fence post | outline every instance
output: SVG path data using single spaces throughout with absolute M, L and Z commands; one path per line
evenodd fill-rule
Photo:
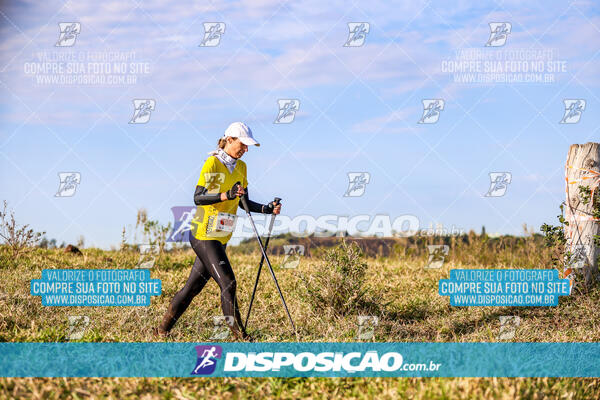
M 577 144 L 570 145 L 565 170 L 566 186 L 565 221 L 569 223 L 564 225 L 564 230 L 566 241 L 565 250 L 570 257 L 566 258 L 565 277 L 572 279 L 583 278 L 583 285 L 587 288 L 599 279 L 598 266 L 600 251 L 598 236 L 600 232 L 600 219 L 597 211 L 600 207 L 600 144 L 590 142 L 581 145 Z M 588 188 L 582 192 L 580 187 Z

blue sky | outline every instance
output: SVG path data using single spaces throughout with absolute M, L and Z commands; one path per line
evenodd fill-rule
M 107 247 L 118 244 L 123 226 L 134 224 L 137 208 L 147 208 L 150 218 L 166 223 L 172 220 L 171 207 L 190 205 L 201 166 L 229 123 L 244 120 L 262 145 L 245 154 L 251 199 L 265 203 L 275 196 L 283 197 L 284 215 L 415 215 L 423 228 L 432 223 L 479 231 L 484 224 L 488 232 L 521 234 L 523 222 L 538 229 L 543 222 L 554 222 L 564 195 L 564 161 L 570 144 L 599 140 L 600 9 L 592 1 L 486 2 L 286 2 L 266 1 L 212 2 L 50 2 L 3 5 L 0 28 L 0 181 L 2 196 L 16 212 L 17 219 L 61 241 L 73 242 L 82 234 L 88 246 Z M 565 63 L 567 71 L 554 74 L 555 83 L 455 83 L 453 74 L 442 69 L 442 61 L 454 60 L 460 49 L 478 49 L 489 54 L 514 50 L 553 50 L 554 59 Z M 72 85 L 40 83 L 25 69 L 42 53 L 54 55 L 67 52 L 79 55 L 89 52 L 135 54 L 134 62 L 147 63 L 150 72 L 137 74 L 136 84 Z M 342 197 L 348 186 L 347 172 L 368 171 L 372 177 L 362 197 Z M 54 197 L 59 185 L 58 172 L 79 171 L 82 179 L 74 197 Z M 489 187 L 489 172 L 511 171 L 512 181 L 503 197 L 483 197 Z M 278 99 L 300 99 L 300 110 L 291 124 L 274 124 Z M 133 112 L 133 99 L 153 98 L 157 105 L 147 124 L 128 124 Z M 493 21 L 508 22 L 513 26 L 504 47 L 484 47 Z M 586 99 L 586 108 L 577 124 L 558 124 L 564 113 L 563 99 Z M 198 47 L 204 36 L 203 22 L 224 22 L 227 27 L 218 47 Z M 348 22 L 369 22 L 370 30 L 362 47 L 342 47 L 348 36 Z M 442 99 L 446 102 L 437 124 L 417 124 L 423 113 L 422 99 Z M 80 22 L 81 31 L 72 47 L 55 47 L 61 22 Z

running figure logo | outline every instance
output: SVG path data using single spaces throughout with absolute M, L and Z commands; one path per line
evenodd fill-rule
M 213 330 L 209 340 L 214 340 L 219 341 L 226 340 L 229 336 L 231 331 L 230 328 L 235 324 L 233 316 L 229 315 L 220 315 L 218 316 L 213 316 Z
M 573 124 L 578 123 L 582 114 L 585 109 L 586 105 L 586 101 L 583 99 L 564 99 L 565 110 L 564 115 L 559 124 Z
M 151 112 L 155 110 L 155 99 L 133 99 L 134 109 L 134 113 L 132 119 L 128 122 L 131 124 L 144 124 L 148 122 L 150 118 Z
M 375 330 L 379 322 L 379 318 L 376 316 L 358 316 L 358 329 L 356 338 L 359 340 L 370 340 L 374 339 L 375 334 Z
M 444 108 L 445 103 L 443 99 L 422 99 L 423 107 L 423 113 L 422 118 L 417 122 L 420 124 L 430 124 L 437 123 L 441 112 Z
M 425 269 L 438 269 L 442 267 L 444 263 L 446 257 L 449 253 L 449 245 L 427 245 L 429 254 L 427 265 L 426 264 Z
M 370 173 L 366 172 L 349 172 L 348 175 L 349 183 L 348 188 L 345 193 L 343 197 L 358 197 L 363 195 L 365 191 L 366 187 L 370 180 Z
M 77 37 L 81 31 L 81 24 L 77 22 L 69 22 L 65 23 L 59 23 L 60 34 L 57 43 L 54 45 L 57 47 L 69 47 L 74 45 Z
M 206 185 L 207 193 L 211 194 L 215 194 L 220 192 L 221 184 L 225 183 L 225 173 L 220 173 L 210 172 L 204 174 Z
M 80 172 L 61 172 L 58 173 L 60 181 L 59 187 L 55 197 L 70 197 L 74 195 L 76 191 L 77 187 L 81 182 Z
M 215 371 L 218 359 L 221 359 L 222 355 L 222 350 L 221 346 L 213 345 L 202 345 L 195 347 L 198 357 L 197 363 L 195 368 L 191 374 L 194 375 L 207 375 L 211 374 Z
M 69 332 L 67 335 L 67 339 L 72 340 L 79 340 L 83 338 L 85 331 L 89 324 L 90 320 L 88 316 L 68 316 Z
M 370 30 L 370 24 L 366 22 L 349 22 L 348 25 L 349 31 L 349 35 L 347 40 L 344 45 L 344 47 L 358 47 L 363 46 L 365 41 L 366 37 Z
M 590 245 L 573 245 L 573 252 L 567 252 L 565 257 L 566 261 L 565 264 L 573 269 L 580 268 L 584 268 L 588 263 L 588 259 L 592 253 Z
M 139 247 L 140 252 L 140 256 L 135 268 L 149 269 L 153 267 L 155 263 L 157 257 L 159 253 L 159 249 L 158 245 L 154 244 L 140 244 Z
M 204 37 L 199 47 L 214 47 L 220 45 L 221 36 L 225 33 L 225 29 L 226 25 L 222 22 L 204 22 L 203 25 L 205 30 Z
M 500 316 L 500 329 L 499 333 L 497 337 L 498 340 L 510 340 L 514 338 L 517 328 L 520 324 L 521 320 L 519 316 Z
M 278 103 L 279 109 L 277 118 L 274 122 L 275 124 L 286 123 L 290 123 L 294 121 L 295 115 L 299 108 L 300 102 L 298 99 L 278 99 Z
M 489 172 L 490 178 L 490 188 L 484 197 L 499 197 L 503 196 L 506 192 L 508 186 L 512 180 L 512 174 L 509 172 Z
M 189 233 L 191 230 L 191 223 L 194 218 L 195 214 L 196 208 L 195 206 L 176 206 L 171 208 L 172 213 L 174 218 L 173 229 L 168 238 L 166 242 L 189 242 Z
M 283 245 L 285 257 L 282 263 L 281 268 L 285 268 L 292 269 L 297 268 L 300 262 L 300 257 L 305 255 L 305 249 L 304 245 Z
M 488 40 L 485 45 L 487 47 L 500 47 L 505 45 L 508 36 L 511 32 L 512 27 L 511 23 L 505 22 L 493 22 L 489 23 L 490 31 L 490 36 Z

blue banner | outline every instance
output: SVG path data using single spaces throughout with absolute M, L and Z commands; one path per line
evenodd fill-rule
M 355 376 L 368 377 L 600 377 L 600 343 L 296 343 L 53 343 L 0 343 L 0 376 L 5 377 L 265 377 L 306 377 L 310 376 L 331 377 Z
M 43 306 L 150 306 L 151 296 L 157 296 L 162 293 L 161 279 L 151 279 L 149 270 L 143 269 L 44 269 L 42 273 L 41 279 L 33 279 L 30 283 L 30 294 L 34 296 L 41 296 Z
M 559 296 L 570 295 L 570 279 L 559 279 L 558 271 L 550 269 L 452 269 L 450 273 L 450 279 L 440 279 L 438 287 L 439 296 L 450 296 L 450 305 L 455 306 L 558 306 Z

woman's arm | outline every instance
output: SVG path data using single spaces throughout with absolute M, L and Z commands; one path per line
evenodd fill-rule
M 273 208 L 269 208 L 268 205 L 264 205 L 253 201 L 248 198 L 248 189 L 244 188 L 245 192 L 243 196 L 245 199 L 251 212 L 259 213 L 272 214 L 273 210 Z
M 207 205 L 214 204 L 219 202 L 228 200 L 227 193 L 212 193 L 214 194 L 207 193 L 207 188 L 201 185 L 197 185 L 194 196 L 194 203 L 197 205 Z M 244 190 L 244 196 L 251 212 L 260 213 L 264 213 L 268 214 L 272 213 L 272 209 L 268 205 L 264 205 L 253 201 L 248 198 L 248 191 L 246 187 Z
M 194 195 L 194 203 L 197 205 L 208 205 L 217 203 L 223 201 L 227 200 L 227 193 L 215 193 L 211 194 L 207 193 L 207 188 L 201 185 L 197 185 Z M 248 189 L 244 187 L 244 196 L 246 201 L 251 212 L 259 213 L 272 214 L 274 208 L 269 205 L 264 205 L 260 203 L 255 202 L 249 199 L 248 194 Z
M 194 196 L 194 204 L 198 206 L 201 205 L 210 205 L 222 201 L 221 193 L 208 193 L 207 186 L 211 186 L 211 183 L 208 181 L 213 174 L 218 172 L 216 164 L 218 162 L 216 156 L 212 156 L 207 158 L 202 167 L 195 191 Z
M 201 185 L 197 185 L 194 195 L 194 203 L 197 205 L 207 205 L 217 203 L 222 201 L 221 193 L 212 193 L 214 194 L 207 193 L 207 188 Z

